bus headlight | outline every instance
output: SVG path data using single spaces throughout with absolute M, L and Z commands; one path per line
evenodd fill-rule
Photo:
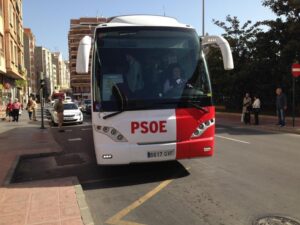
M 208 120 L 200 124 L 196 129 L 192 135 L 191 138 L 196 138 L 202 135 L 206 129 L 207 129 L 215 124 L 215 120 L 214 118 L 209 120 Z
M 98 132 L 104 134 L 109 137 L 113 140 L 117 142 L 128 142 L 126 138 L 116 129 L 112 127 L 98 125 L 94 125 L 94 129 Z

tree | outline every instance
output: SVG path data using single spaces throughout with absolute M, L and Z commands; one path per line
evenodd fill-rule
M 291 65 L 297 58 L 300 62 L 300 0 L 263 0 L 263 5 L 270 8 L 278 17 L 274 20 L 260 21 L 252 25 L 251 21 L 247 21 L 245 24 L 241 25 L 237 17 L 226 16 L 226 22 L 213 21 L 216 25 L 222 28 L 225 32 L 223 35 L 229 42 L 232 48 L 235 70 L 228 72 L 223 72 L 217 63 L 220 63 L 220 54 L 216 51 L 211 51 L 209 55 L 209 62 L 212 74 L 212 82 L 215 92 L 217 101 L 225 97 L 232 103 L 231 108 L 236 108 L 241 105 L 241 99 L 244 92 L 250 92 L 258 94 L 263 100 L 264 107 L 268 107 L 273 109 L 275 97 L 274 94 L 275 87 L 282 86 L 290 98 L 290 93 L 292 81 L 291 70 Z M 297 88 L 300 89 L 299 83 Z

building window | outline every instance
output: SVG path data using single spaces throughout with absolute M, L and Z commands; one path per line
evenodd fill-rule
M 13 6 L 11 2 L 10 1 L 9 12 L 9 21 L 12 28 L 14 25 L 14 17 Z
M 0 0 L 0 15 L 2 18 L 3 14 L 3 0 Z
M 14 42 L 10 41 L 10 53 L 11 63 L 14 63 L 14 48 L 13 43 Z
M 15 51 L 14 53 L 15 55 L 15 65 L 18 66 L 18 57 L 17 46 L 14 47 Z
M 3 42 L 3 36 L 4 35 L 0 34 L 0 55 L 3 56 L 4 55 Z M 2 0 L 0 0 L 0 1 L 1 1 Z

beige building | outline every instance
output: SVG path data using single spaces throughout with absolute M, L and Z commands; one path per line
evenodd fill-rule
M 53 75 L 53 71 L 52 54 L 49 49 L 46 48 L 41 46 L 36 46 L 35 49 L 35 69 L 38 80 L 43 79 L 45 80 L 45 95 L 47 95 L 43 97 L 48 98 L 53 93 L 54 89 L 54 82 L 56 79 Z M 55 70 L 55 74 L 56 76 L 56 72 Z M 55 69 L 56 71 L 56 66 Z
M 69 70 L 68 66 L 69 66 L 68 62 L 64 61 L 61 53 L 59 52 L 56 52 L 52 53 L 52 61 L 55 66 L 56 64 L 57 82 L 56 86 L 58 91 L 65 91 L 69 89 L 70 87 L 70 82 Z
M 71 19 L 70 24 L 70 30 L 68 35 L 69 55 L 70 80 L 70 84 L 73 92 L 73 96 L 77 99 L 84 99 L 91 98 L 90 93 L 90 74 L 76 74 L 76 61 L 78 46 L 81 39 L 86 35 L 92 35 L 94 31 L 94 27 L 101 23 L 105 23 L 107 19 L 103 18 L 81 18 L 79 19 Z
M 0 0 L 0 85 L 1 105 L 5 104 L 9 99 L 13 98 L 18 97 L 20 101 L 24 102 L 26 95 L 26 70 L 24 64 L 24 57 L 23 34 L 22 0 Z
M 24 28 L 24 57 L 25 67 L 27 71 L 27 80 L 28 94 L 37 94 L 38 90 L 38 81 L 35 70 L 35 60 L 34 56 L 35 46 L 35 37 L 32 32 L 30 28 Z
M 61 79 L 62 84 L 61 85 L 62 89 L 65 90 L 69 90 L 70 88 L 70 77 L 69 62 L 68 60 L 65 60 L 63 64 L 63 71 Z

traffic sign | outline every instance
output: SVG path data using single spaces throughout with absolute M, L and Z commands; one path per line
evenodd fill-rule
M 295 63 L 293 64 L 292 65 L 292 74 L 295 78 L 296 77 L 300 76 L 300 64 Z

